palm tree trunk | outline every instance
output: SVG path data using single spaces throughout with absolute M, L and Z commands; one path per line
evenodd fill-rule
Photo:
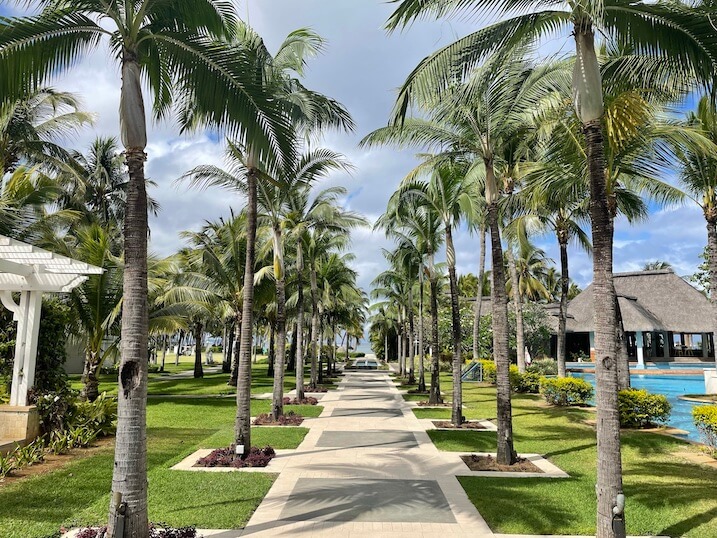
M 269 345 L 267 361 L 267 376 L 274 378 L 275 376 L 275 367 L 276 353 L 275 344 L 276 328 L 275 321 L 269 321 Z
M 311 336 L 311 371 L 310 388 L 315 389 L 318 384 L 318 365 L 320 349 L 319 328 L 320 323 L 318 309 L 318 290 L 316 269 L 312 262 L 310 275 L 311 283 L 312 317 Z
M 232 361 L 234 346 L 234 337 L 235 327 L 236 321 L 232 320 L 225 332 L 225 346 L 226 354 L 225 359 L 222 365 L 222 373 L 232 373 Z
M 286 373 L 291 372 L 295 373 L 296 364 L 295 360 L 296 356 L 297 324 L 294 322 L 291 332 L 291 341 L 289 345 L 289 349 L 286 358 Z M 287 334 L 287 340 L 289 339 L 288 332 Z
M 317 348 L 318 356 L 318 362 L 317 366 L 318 374 L 318 382 L 319 384 L 323 383 L 323 349 L 324 323 L 320 320 L 319 324 L 318 343 L 318 350 Z M 321 318 L 322 313 L 319 311 L 319 318 Z
M 424 282 L 423 265 L 422 262 L 419 271 L 419 320 L 418 329 L 419 351 L 419 376 L 417 389 L 420 394 L 426 392 L 425 373 L 425 363 L 424 326 L 423 322 L 424 316 Z
M 202 337 L 203 327 L 202 323 L 197 321 L 195 324 L 194 332 L 195 344 L 195 359 L 193 377 L 196 378 L 203 378 L 202 355 Z
M 412 291 L 409 286 L 408 295 L 408 306 L 409 310 L 408 317 L 408 323 L 409 327 L 408 336 L 408 383 L 411 384 L 415 383 L 415 332 L 414 323 L 413 300 L 413 296 Z
M 303 343 L 304 329 L 304 315 L 303 276 L 304 266 L 302 245 L 300 239 L 297 244 L 297 292 L 298 296 L 297 305 L 296 346 L 296 397 L 300 402 L 304 397 L 304 347 Z
M 274 374 L 272 416 L 276 421 L 283 413 L 283 399 L 284 395 L 283 390 L 285 365 L 286 345 L 285 271 L 284 255 L 281 228 L 277 227 L 274 230 L 274 249 L 276 254 L 274 271 L 275 275 L 277 302 L 276 327 L 278 344 L 275 351 L 276 355 Z
M 519 279 L 515 260 L 511 249 L 509 247 L 506 251 L 512 286 L 513 293 L 512 294 L 513 302 L 516 318 L 516 341 L 517 363 L 518 369 L 520 373 L 524 373 L 526 368 L 525 353 L 525 345 L 524 326 L 522 301 L 519 286 Z
M 120 114 L 121 131 L 129 177 L 126 194 L 124 240 L 123 304 L 121 326 L 121 356 L 119 376 L 118 411 L 112 484 L 109 509 L 108 534 L 110 538 L 115 538 L 115 527 L 121 502 L 126 506 L 124 537 L 143 537 L 148 535 L 146 438 L 148 320 L 147 245 L 148 220 L 146 186 L 144 173 L 146 138 L 146 124 L 141 85 L 141 74 L 137 56 L 134 51 L 123 50 Z
M 232 372 L 227 385 L 237 387 L 239 367 L 241 356 L 241 351 L 242 325 L 240 318 L 234 326 L 234 333 L 233 335 L 234 343 L 232 365 Z
M 629 356 L 627 348 L 627 339 L 625 334 L 619 301 L 616 295 L 614 299 L 615 307 L 616 322 L 615 331 L 615 335 L 617 358 L 618 380 L 618 390 L 630 388 L 630 381 Z
M 82 378 L 83 387 L 80 393 L 80 399 L 91 402 L 95 401 L 99 395 L 99 381 L 97 377 L 97 370 L 99 366 L 98 352 L 91 350 L 87 350 Z
M 247 175 L 247 217 L 246 250 L 241 327 L 240 351 L 237 384 L 237 408 L 235 424 L 235 440 L 237 447 L 244 446 L 242 458 L 247 456 L 251 447 L 250 403 L 251 393 L 251 370 L 253 315 L 255 250 L 257 221 L 257 173 L 256 169 L 250 169 Z
M 389 360 L 388 357 L 388 345 L 389 347 L 388 338 L 388 331 L 386 328 L 384 335 L 384 359 L 387 364 Z
M 460 314 L 458 299 L 458 292 L 455 262 L 456 261 L 451 226 L 447 224 L 445 228 L 446 240 L 446 255 L 448 267 L 451 299 L 452 329 L 453 359 L 453 395 L 451 423 L 455 426 L 459 426 L 463 423 L 462 408 L 462 360 Z
M 175 366 L 179 366 L 179 359 L 184 338 L 184 331 L 180 329 L 179 334 L 177 349 L 175 357 Z
M 707 222 L 708 248 L 708 269 L 710 282 L 717 282 L 717 215 L 714 211 L 710 211 L 705 207 L 705 213 Z M 713 333 L 713 348 L 717 343 L 717 285 L 711 285 L 709 291 L 710 300 L 713 306 L 713 311 L 715 312 L 716 318 L 713 323 L 716 330 Z M 717 352 L 715 352 L 715 360 L 717 363 Z M 703 344 L 708 346 L 708 343 Z
M 489 203 L 487 209 L 491 240 L 492 274 L 492 321 L 494 358 L 496 366 L 497 420 L 498 424 L 497 441 L 497 460 L 500 465 L 511 465 L 518 459 L 514 447 L 513 438 L 511 398 L 511 391 L 509 373 L 510 363 L 509 352 L 507 300 L 506 296 L 502 246 L 500 234 L 497 201 Z M 494 177 L 492 163 L 487 165 L 487 175 Z
M 404 338 L 403 333 L 404 329 L 403 324 L 399 317 L 398 340 L 398 360 L 399 376 L 403 377 L 405 373 L 404 364 Z
M 597 426 L 597 538 L 623 538 L 625 534 L 624 517 L 613 518 L 613 509 L 616 505 L 618 496 L 623 494 L 618 400 L 618 373 L 615 343 L 616 320 L 613 277 L 613 242 L 610 210 L 608 204 L 602 127 L 603 103 L 601 74 L 595 50 L 594 33 L 591 21 L 585 17 L 575 23 L 576 58 L 573 86 L 577 111 L 583 125 L 590 183 L 590 213 L 592 225 L 593 253 L 593 281 L 595 342 Z
M 483 281 L 485 273 L 485 257 L 486 230 L 484 226 L 480 227 L 480 251 L 479 264 L 478 287 L 474 309 L 473 336 L 473 359 L 477 361 L 480 357 L 480 326 L 482 305 L 483 293 Z
M 169 335 L 163 335 L 163 339 L 162 340 L 163 344 L 162 353 L 161 367 L 160 371 L 164 373 L 167 350 L 169 343 Z
M 432 333 L 431 344 L 431 380 L 429 398 L 430 405 L 437 405 L 443 403 L 440 386 L 440 353 L 439 342 L 438 319 L 438 285 L 437 278 L 433 272 L 430 276 L 430 290 L 431 296 L 430 301 Z
M 561 273 L 561 291 L 558 323 L 557 344 L 556 355 L 558 370 L 558 377 L 566 377 L 566 328 L 569 286 L 569 270 L 567 246 L 568 239 L 567 234 L 560 230 L 558 232 L 558 239 L 560 251 Z

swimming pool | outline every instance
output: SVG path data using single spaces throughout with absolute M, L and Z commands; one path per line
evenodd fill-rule
M 704 393 L 704 379 L 700 376 L 678 375 L 641 375 L 631 374 L 631 387 L 638 389 L 645 389 L 652 393 L 664 394 L 672 405 L 672 410 L 668 425 L 689 432 L 683 437 L 695 441 L 700 441 L 700 437 L 692 420 L 691 411 L 694 406 L 700 404 L 679 399 L 679 396 L 690 394 L 699 394 Z M 576 377 L 581 377 L 595 385 L 595 374 L 577 373 L 570 373 Z

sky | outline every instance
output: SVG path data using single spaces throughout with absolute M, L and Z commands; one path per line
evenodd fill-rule
M 385 209 L 387 200 L 403 177 L 418 162 L 411 151 L 359 148 L 358 143 L 366 134 L 386 124 L 399 86 L 421 59 L 437 49 L 476 28 L 463 21 L 426 21 L 417 23 L 402 32 L 387 34 L 383 27 L 394 6 L 382 0 L 247 0 L 239 4 L 239 11 L 265 40 L 270 50 L 275 50 L 288 33 L 300 27 L 310 27 L 328 41 L 325 53 L 311 61 L 305 80 L 306 86 L 336 99 L 345 105 L 354 117 L 357 127 L 354 133 L 327 133 L 321 144 L 345 155 L 356 167 L 351 174 L 337 173 L 321 183 L 320 188 L 342 184 L 349 191 L 343 203 L 347 209 L 360 212 L 373 222 Z M 205 221 L 228 215 L 230 208 L 240 209 L 244 202 L 238 196 L 221 190 L 195 191 L 175 182 L 183 173 L 200 164 L 223 164 L 223 139 L 204 133 L 178 137 L 176 125 L 169 122 L 151 126 L 149 133 L 147 176 L 158 184 L 149 192 L 162 206 L 160 214 L 151 219 L 151 250 L 160 255 L 170 255 L 183 245 L 178 232 L 199 228 Z M 615 247 L 615 272 L 639 270 L 645 262 L 658 259 L 670 262 L 679 275 L 694 273 L 706 241 L 704 219 L 698 207 L 693 204 L 682 207 L 661 209 L 653 207 L 648 221 L 631 226 L 622 221 L 617 221 Z M 67 143 L 85 150 L 96 136 L 117 136 L 120 79 L 116 64 L 103 49 L 85 58 L 74 68 L 51 82 L 55 88 L 76 93 L 81 97 L 84 109 L 96 113 L 96 124 Z M 368 292 L 372 279 L 386 266 L 380 249 L 392 247 L 382 233 L 364 229 L 353 233 L 354 265 L 359 274 L 359 284 Z M 479 253 L 478 239 L 463 231 L 456 236 L 458 273 L 477 272 Z M 571 277 L 584 288 L 591 280 L 592 266 L 589 257 L 571 248 Z M 568 35 L 554 38 L 543 45 L 544 50 L 569 52 L 574 45 Z M 554 261 L 559 262 L 557 245 L 553 237 L 536 238 L 536 242 Z M 11 13 L 11 3 L 0 1 L 0 14 Z

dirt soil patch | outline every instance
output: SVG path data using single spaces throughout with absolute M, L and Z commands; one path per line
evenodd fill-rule
M 303 416 L 296 414 L 292 410 L 287 413 L 279 416 L 276 422 L 271 415 L 265 413 L 257 415 L 252 424 L 256 426 L 298 426 L 303 422 L 304 418 Z
M 545 472 L 528 460 L 524 458 L 519 458 L 517 462 L 512 465 L 500 465 L 493 456 L 487 455 L 483 456 L 479 455 L 470 455 L 460 457 L 471 471 L 517 472 L 538 473 Z
M 455 426 L 449 421 L 439 421 L 435 420 L 437 421 L 432 421 L 436 428 L 447 429 L 462 429 L 483 430 L 487 429 L 479 422 L 475 421 L 468 421 L 463 423 L 459 426 Z
M 67 454 L 56 455 L 48 453 L 45 455 L 43 461 L 18 470 L 13 470 L 11 474 L 1 479 L 0 480 L 0 487 L 20 481 L 33 476 L 45 474 L 57 470 L 74 461 L 88 457 L 112 447 L 115 439 L 114 436 L 97 439 L 90 448 L 77 448 L 73 449 Z
M 452 403 L 448 402 L 438 403 L 433 404 L 426 400 L 422 401 L 417 402 L 418 406 L 443 407 L 451 407 Z

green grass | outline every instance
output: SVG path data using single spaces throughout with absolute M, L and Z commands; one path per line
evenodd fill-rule
M 203 378 L 172 378 L 171 374 L 183 371 L 191 371 L 193 367 L 193 362 L 188 362 L 188 357 L 181 357 L 180 367 L 176 368 L 172 365 L 173 371 L 162 373 L 151 373 L 148 377 L 148 395 L 153 396 L 178 395 L 211 396 L 231 395 L 236 393 L 236 388 L 227 384 L 231 374 L 217 373 L 205 373 Z M 273 378 L 267 375 L 267 364 L 261 361 L 252 366 L 252 394 L 259 394 L 273 391 Z M 99 375 L 100 391 L 113 395 L 117 395 L 117 375 Z M 284 381 L 284 391 L 287 392 L 295 388 L 295 374 L 288 371 Z M 79 390 L 83 387 L 79 375 L 72 375 L 70 379 L 72 388 Z M 330 389 L 334 385 L 327 385 Z
M 570 475 L 570 479 L 508 479 L 465 477 L 459 479 L 469 497 L 495 532 L 506 533 L 594 535 L 596 506 L 594 487 L 596 480 L 596 445 L 594 429 L 582 421 L 595 416 L 588 410 L 545 407 L 539 404 L 540 397 L 532 395 L 513 395 L 513 408 L 515 443 L 518 452 L 542 454 Z M 638 535 L 645 534 L 707 538 L 717 536 L 717 470 L 691 463 L 673 454 L 678 451 L 698 450 L 691 445 L 671 437 L 639 432 L 624 432 L 622 436 L 624 484 L 627 501 L 626 517 L 629 534 Z M 429 431 L 429 435 L 439 449 L 466 452 L 491 452 L 496 450 L 496 434 L 491 432 L 459 431 Z M 469 419 L 495 419 L 495 388 L 464 384 L 465 415 Z M 415 409 L 414 413 L 420 418 L 449 418 L 450 410 Z M 445 378 L 443 386 L 448 387 L 451 380 Z
M 231 442 L 235 407 L 233 399 L 196 399 L 156 398 L 149 400 L 147 409 L 149 497 L 150 519 L 175 525 L 194 525 L 205 528 L 239 528 L 244 526 L 273 483 L 275 475 L 259 473 L 207 473 L 172 471 L 171 467 L 199 448 L 226 446 Z M 109 447 L 89 456 L 75 460 L 57 470 L 0 487 L 0 535 L 4 538 L 40 538 L 58 530 L 60 525 L 99 524 L 106 520 L 113 463 L 113 448 Z M 305 428 L 287 427 L 281 428 L 260 427 L 252 429 L 254 446 L 270 445 L 276 448 L 296 448 L 309 430 Z M 322 409 L 317 406 L 286 406 L 306 416 L 316 416 Z M 252 413 L 268 410 L 269 401 L 253 400 Z

